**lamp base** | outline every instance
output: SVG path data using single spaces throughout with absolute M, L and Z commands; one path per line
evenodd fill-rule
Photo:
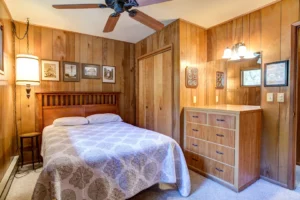
M 29 100 L 31 91 L 30 84 L 26 84 L 26 89 L 27 97 Z

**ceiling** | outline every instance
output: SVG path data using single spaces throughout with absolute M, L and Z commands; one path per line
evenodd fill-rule
M 119 40 L 135 43 L 143 39 L 155 31 L 143 25 L 132 19 L 125 13 L 121 17 L 115 29 L 112 33 L 102 33 L 108 16 L 114 11 L 110 9 L 97 9 L 75 10 L 57 10 L 52 8 L 52 4 L 104 3 L 104 0 L 5 0 L 8 7 L 14 20 L 26 22 L 26 19 L 29 18 L 32 24 L 39 25 L 61 29 Z M 164 23 L 166 25 L 179 18 L 189 21 L 205 28 L 208 28 L 238 16 L 252 11 L 278 0 L 174 0 L 172 1 L 163 3 L 139 8 L 140 10 Z

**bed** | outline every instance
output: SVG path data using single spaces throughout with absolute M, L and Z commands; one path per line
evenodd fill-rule
M 130 198 L 142 191 L 158 183 L 176 183 L 179 192 L 183 196 L 188 196 L 191 188 L 189 173 L 184 156 L 180 147 L 173 139 L 158 133 L 148 130 L 136 127 L 123 122 L 111 122 L 100 124 L 69 126 L 60 126 L 58 127 L 51 125 L 54 119 L 62 117 L 77 116 L 81 116 L 85 117 L 93 114 L 104 113 L 113 113 L 118 114 L 119 110 L 118 100 L 119 98 L 119 93 L 37 93 L 37 99 L 38 103 L 37 116 L 39 116 L 39 129 L 43 131 L 42 150 L 43 162 L 43 169 L 36 184 L 32 198 L 34 200 L 83 200 L 81 199 L 102 200 L 106 199 L 113 200 L 120 200 Z

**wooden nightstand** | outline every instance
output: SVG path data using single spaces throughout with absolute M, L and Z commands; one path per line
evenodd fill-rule
M 37 151 L 38 162 L 40 162 L 40 155 L 39 140 L 39 136 L 42 134 L 39 132 L 33 132 L 31 133 L 26 133 L 19 136 L 20 137 L 21 147 L 21 151 L 22 167 L 23 167 L 24 160 L 24 156 L 23 155 L 24 151 L 31 151 L 32 153 L 32 165 L 34 170 L 34 151 Z M 27 147 L 24 147 L 23 144 L 24 139 L 31 139 L 31 146 Z M 35 138 L 36 146 L 37 147 L 34 147 L 34 140 Z

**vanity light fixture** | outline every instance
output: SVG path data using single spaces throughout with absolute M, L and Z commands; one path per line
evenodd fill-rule
M 228 59 L 232 61 L 243 59 L 248 59 L 255 58 L 256 56 L 253 52 L 249 51 L 247 51 L 247 48 L 245 44 L 241 42 L 236 44 L 230 49 L 228 46 L 224 51 L 224 52 L 222 59 Z

